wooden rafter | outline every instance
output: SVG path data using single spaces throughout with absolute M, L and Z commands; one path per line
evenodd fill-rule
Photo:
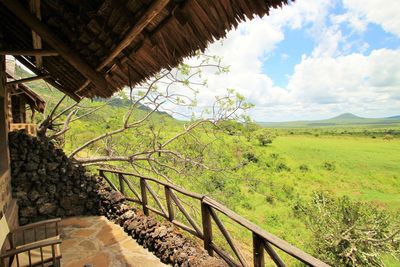
M 95 70 L 100 71 L 111 62 L 127 47 L 131 44 L 133 40 L 138 37 L 153 19 L 166 7 L 170 0 L 157 0 L 151 5 L 137 23 L 131 29 L 125 37 L 115 48 L 106 59 L 103 60 Z M 85 82 L 76 92 L 78 93 L 88 86 L 89 81 L 85 81 Z
M 89 80 L 94 83 L 96 87 L 100 90 L 107 91 L 108 85 L 105 79 L 89 65 L 83 60 L 79 57 L 77 52 L 74 51 L 70 48 L 53 33 L 48 27 L 34 16 L 27 10 L 22 6 L 18 0 L 0 0 L 7 8 L 23 22 L 33 30 L 39 34 L 43 40 L 51 46 L 69 63 L 84 76 Z
M 31 13 L 35 15 L 40 21 L 41 19 L 40 0 L 30 0 L 30 9 Z M 34 31 L 32 31 L 32 36 L 33 48 L 36 49 L 41 49 L 42 47 L 42 41 L 40 36 Z M 43 61 L 41 56 L 40 55 L 36 55 L 35 57 L 36 61 L 36 66 L 38 69 L 42 69 L 43 67 Z
M 0 55 L 4 55 L 21 56 L 42 56 L 40 57 L 47 56 L 58 56 L 59 54 L 57 51 L 53 50 L 38 49 L 34 49 L 32 50 L 0 50 Z
M 82 99 L 81 98 L 75 94 L 72 93 L 67 90 L 61 85 L 58 83 L 52 78 L 44 78 L 45 81 L 59 90 L 69 96 L 73 99 L 78 102 Z M 46 75 L 42 71 L 36 68 L 32 63 L 27 60 L 22 56 L 15 56 L 16 60 L 22 64 L 35 74 L 39 76 L 40 75 Z
M 50 75 L 39 75 L 37 76 L 26 78 L 21 79 L 7 82 L 6 85 L 13 85 L 29 82 L 41 79 L 50 78 Z

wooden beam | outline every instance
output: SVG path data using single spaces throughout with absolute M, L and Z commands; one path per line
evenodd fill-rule
M 52 32 L 48 27 L 34 16 L 27 10 L 21 5 L 19 0 L 0 0 L 0 3 L 2 3 L 15 15 L 23 22 L 33 30 L 40 35 L 42 39 L 55 49 L 63 58 L 80 72 L 84 76 L 89 80 L 93 82 L 98 89 L 103 90 L 107 90 L 108 85 L 105 79 L 89 65 L 79 57 L 77 52 L 76 52 L 71 49 Z
M 95 70 L 100 71 L 117 57 L 124 49 L 130 45 L 135 38 L 139 36 L 142 32 L 155 17 L 166 7 L 170 0 L 158 0 L 153 2 L 153 4 L 147 9 L 145 13 L 135 25 L 131 29 L 125 37 L 115 48 L 106 59 L 103 60 Z M 82 91 L 89 83 L 87 80 L 76 92 Z
M 49 78 L 52 76 L 48 75 L 39 75 L 37 76 L 26 78 L 21 79 L 7 82 L 6 85 L 13 85 L 29 82 L 41 79 Z
M 58 52 L 54 50 L 38 49 L 35 49 L 31 50 L 0 50 L 0 55 L 4 55 L 21 56 L 58 56 L 59 54 Z
M 31 0 L 29 1 L 30 5 L 30 10 L 32 14 L 36 16 L 40 21 L 41 19 L 40 0 Z M 40 36 L 34 31 L 32 31 L 32 36 L 33 48 L 36 49 L 41 49 L 42 47 L 42 41 Z M 36 55 L 35 58 L 36 62 L 36 66 L 38 69 L 42 69 L 43 67 L 43 61 L 41 56 L 40 55 Z
M 45 81 L 51 85 L 67 95 L 73 99 L 77 102 L 80 102 L 81 98 L 77 95 L 72 92 L 70 92 L 63 87 L 63 86 L 58 83 L 52 78 L 45 78 L 44 81 Z M 44 75 L 44 73 L 40 70 L 35 67 L 32 63 L 27 60 L 22 56 L 15 56 L 15 57 L 17 60 L 31 71 L 37 75 Z

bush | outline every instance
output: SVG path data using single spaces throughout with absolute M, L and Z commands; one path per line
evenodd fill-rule
M 264 130 L 260 130 L 256 135 L 256 137 L 259 143 L 263 146 L 265 146 L 272 143 L 272 142 L 275 138 L 275 137 L 270 131 Z
M 365 203 L 353 202 L 347 197 L 343 197 L 336 199 L 323 192 L 318 192 L 314 194 L 311 202 L 305 205 L 299 204 L 295 205 L 294 211 L 303 218 L 307 226 L 313 233 L 313 237 L 312 246 L 316 255 L 329 264 L 333 266 L 384 266 L 382 259 L 382 255 L 390 254 L 394 256 L 400 253 L 400 232 L 398 223 L 390 224 L 393 220 L 384 210 L 380 210 L 372 206 Z
M 272 153 L 271 152 L 270 157 L 275 160 L 279 158 L 279 154 L 277 153 Z
M 335 170 L 336 167 L 335 166 L 334 162 L 324 162 L 324 166 L 323 164 L 324 169 L 329 170 L 327 171 L 331 171 Z
M 251 162 L 256 163 L 259 161 L 258 159 L 253 152 L 247 152 L 245 153 L 244 153 L 243 157 L 247 162 Z
M 274 205 L 275 201 L 275 197 L 271 194 L 267 194 L 265 197 L 266 202 L 272 205 Z
M 308 172 L 310 170 L 308 166 L 305 164 L 303 164 L 299 166 L 299 170 L 302 172 Z
M 383 138 L 384 140 L 389 141 L 393 140 L 394 138 L 394 136 L 390 134 L 386 134 Z
M 276 171 L 280 172 L 283 171 L 289 171 L 291 170 L 289 166 L 288 166 L 283 162 L 279 162 L 276 166 L 276 168 L 275 166 Z

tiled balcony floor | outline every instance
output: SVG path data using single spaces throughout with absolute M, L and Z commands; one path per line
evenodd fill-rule
M 118 267 L 133 266 L 137 267 L 168 266 L 160 262 L 160 260 L 150 252 L 142 247 L 133 239 L 124 232 L 123 228 L 109 221 L 103 216 L 91 216 L 87 217 L 75 217 L 63 219 L 61 223 L 62 249 L 62 267 L 82 267 L 86 264 L 90 264 L 94 267 L 108 267 L 106 266 Z

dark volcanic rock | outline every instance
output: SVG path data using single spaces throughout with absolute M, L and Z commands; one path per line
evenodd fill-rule
M 69 161 L 62 150 L 56 149 L 52 143 L 48 141 L 44 141 L 27 135 L 22 132 L 10 132 L 9 135 L 11 166 L 13 195 L 17 200 L 20 207 L 19 215 L 21 224 L 24 224 L 48 218 L 52 218 L 62 216 L 70 216 L 88 214 L 99 214 L 99 208 L 100 198 L 98 192 L 99 188 L 98 183 L 99 179 L 88 173 L 82 166 L 78 166 Z

